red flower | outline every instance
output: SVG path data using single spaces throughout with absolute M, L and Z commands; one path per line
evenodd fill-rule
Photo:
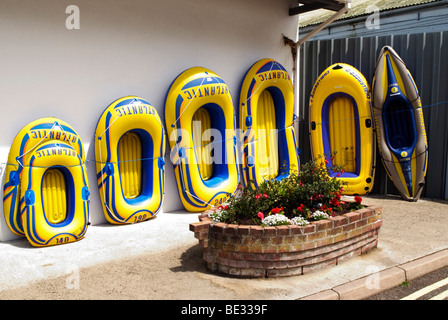
M 284 210 L 283 207 L 278 208 L 278 207 L 274 208 L 270 211 L 274 214 L 277 214 L 282 211 Z
M 264 216 L 263 212 L 259 212 L 258 215 L 258 217 L 262 220 L 264 220 Z
M 229 208 L 229 206 L 227 205 L 223 208 L 226 210 L 230 209 Z
M 297 209 L 297 211 L 302 212 L 305 210 L 305 207 L 302 203 Z
M 333 198 L 333 199 L 329 201 L 330 204 L 336 207 L 339 207 L 340 204 L 338 199 L 337 198 Z
M 358 196 L 354 196 L 356 197 L 354 198 L 356 203 L 359 204 L 361 204 L 362 200 L 362 198 Z

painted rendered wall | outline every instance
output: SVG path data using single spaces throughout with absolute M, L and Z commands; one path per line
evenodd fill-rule
M 252 0 L 193 0 L 189 1 L 173 0 L 94 0 L 0 0 L 0 159 L 2 170 L 7 160 L 9 149 L 16 134 L 29 122 L 47 116 L 54 116 L 71 124 L 79 133 L 85 145 L 88 159 L 94 159 L 93 138 L 97 121 L 104 109 L 113 101 L 125 95 L 137 95 L 148 100 L 157 110 L 163 120 L 165 95 L 171 82 L 184 70 L 194 66 L 201 66 L 211 69 L 221 76 L 230 87 L 234 105 L 238 107 L 239 85 L 247 69 L 260 58 L 270 57 L 280 62 L 292 73 L 292 60 L 289 48 L 283 45 L 282 33 L 295 40 L 297 29 L 297 17 L 288 17 L 288 8 L 292 1 Z M 162 210 L 167 213 L 182 209 L 167 146 L 166 194 Z M 91 194 L 91 224 L 105 223 L 96 183 L 96 172 L 94 162 L 87 164 Z M 68 5 L 77 5 L 80 10 L 80 29 L 66 29 L 66 19 L 70 16 L 65 12 Z M 6 241 L 16 238 L 8 229 L 4 220 L 3 209 L 0 205 L 0 241 Z M 3 188 L 3 170 L 1 176 Z

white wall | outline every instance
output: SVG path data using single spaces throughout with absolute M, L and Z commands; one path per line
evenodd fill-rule
M 85 145 L 88 159 L 94 159 L 94 147 L 92 143 L 97 121 L 104 109 L 113 101 L 125 95 L 137 95 L 148 100 L 158 111 L 164 120 L 164 101 L 169 85 L 185 69 L 195 66 L 201 66 L 211 69 L 223 78 L 229 86 L 235 106 L 238 106 L 239 85 L 247 69 L 257 60 L 267 57 L 275 59 L 281 63 L 292 73 L 292 60 L 289 48 L 283 45 L 282 33 L 294 39 L 297 31 L 297 17 L 288 17 L 288 10 L 291 0 L 123 0 L 0 0 L 0 161 L 3 169 L 13 139 L 23 126 L 34 120 L 48 116 L 55 116 L 71 124 L 79 133 Z M 166 176 L 166 196 L 162 210 L 168 212 L 182 209 L 171 164 L 168 157 Z M 88 165 L 89 182 L 91 191 L 91 224 L 105 224 L 95 180 L 95 167 L 93 162 Z M 66 28 L 66 19 L 70 16 L 65 12 L 68 5 L 77 5 L 80 10 L 80 30 L 70 30 Z M 5 241 L 16 238 L 9 231 L 4 220 L 3 210 L 0 205 L 0 240 Z

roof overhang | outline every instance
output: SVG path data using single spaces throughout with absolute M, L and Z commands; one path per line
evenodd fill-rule
M 289 8 L 289 15 L 292 16 L 320 9 L 325 9 L 335 11 L 339 11 L 345 7 L 345 3 L 334 0 L 299 0 L 297 6 Z

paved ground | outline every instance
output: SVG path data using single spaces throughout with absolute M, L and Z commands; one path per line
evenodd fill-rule
M 423 276 L 404 283 L 391 289 L 369 297 L 364 300 L 398 300 L 402 299 L 413 300 L 429 300 L 439 295 L 448 289 L 448 284 L 446 284 L 446 279 L 448 279 L 448 267 L 445 267 L 429 273 Z
M 241 299 L 288 300 L 303 298 L 322 299 L 361 299 L 402 282 L 408 277 L 412 278 L 448 264 L 448 202 L 423 199 L 415 203 L 404 201 L 397 197 L 380 197 L 368 196 L 363 201 L 383 206 L 384 222 L 380 232 L 378 248 L 365 255 L 348 260 L 339 265 L 330 267 L 312 274 L 293 277 L 272 279 L 237 279 L 209 272 L 201 259 L 201 249 L 189 228 L 189 224 L 197 221 L 197 214 L 183 212 L 161 213 L 153 220 L 133 225 L 119 226 L 104 225 L 90 226 L 85 239 L 75 243 L 52 247 L 32 248 L 25 239 L 0 244 L 0 299 L 216 299 L 237 300 Z

